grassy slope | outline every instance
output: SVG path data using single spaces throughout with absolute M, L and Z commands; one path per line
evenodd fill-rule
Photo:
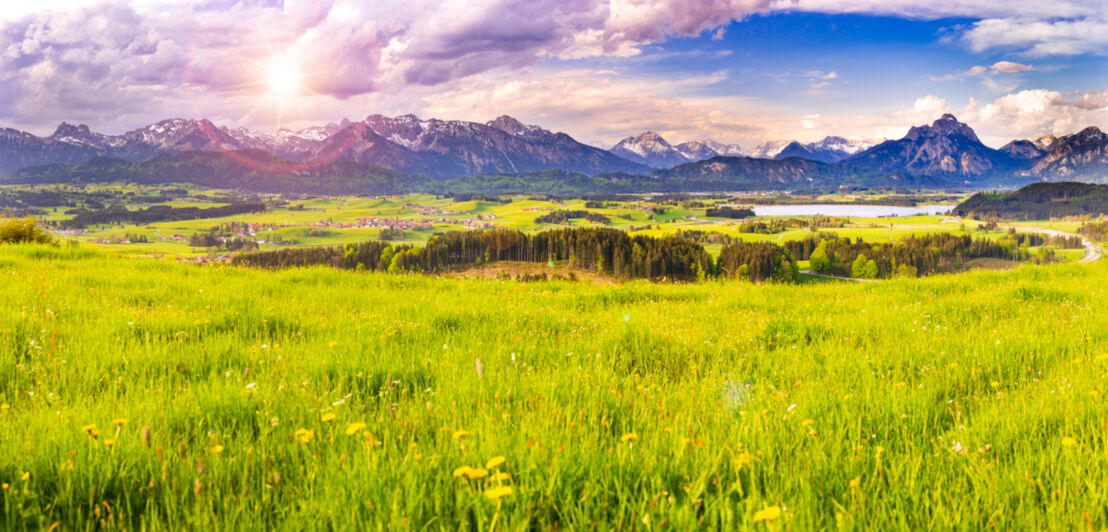
M 1108 314 L 1099 311 L 1106 264 L 1062 265 L 878 283 L 813 283 L 795 286 L 705 283 L 700 285 L 525 283 L 364 274 L 320 269 L 268 272 L 121 258 L 77 249 L 0 246 L 0 483 L 0 528 L 88 527 L 97 518 L 111 524 L 211 528 L 358 528 L 381 522 L 397 528 L 572 526 L 707 528 L 765 528 L 751 517 L 766 505 L 786 507 L 774 528 L 929 528 L 1066 529 L 1108 526 L 1108 456 L 1104 428 Z M 494 503 L 480 493 L 498 482 L 454 478 L 457 466 L 480 467 L 497 455 L 514 493 Z M 90 423 L 104 432 L 95 440 L 81 430 Z M 299 443 L 295 430 L 314 430 L 311 441 Z M 343 431 L 355 421 L 367 425 L 349 437 Z

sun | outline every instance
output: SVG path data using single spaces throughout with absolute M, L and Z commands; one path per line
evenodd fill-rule
M 274 58 L 269 65 L 267 72 L 267 81 L 269 92 L 283 100 L 296 95 L 301 86 L 301 74 L 295 65 L 288 61 L 282 58 Z

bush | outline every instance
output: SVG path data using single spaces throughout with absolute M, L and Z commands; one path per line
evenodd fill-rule
M 53 236 L 43 231 L 34 218 L 30 217 L 24 218 L 3 218 L 0 222 L 0 243 L 35 243 L 56 245 L 56 241 Z

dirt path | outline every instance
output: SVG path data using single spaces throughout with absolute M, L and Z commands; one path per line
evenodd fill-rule
M 1100 259 L 1102 255 L 1101 249 L 1092 241 L 1082 236 L 1051 229 L 1040 228 L 1036 227 L 1018 227 L 1013 227 L 1016 231 L 1023 232 L 1030 232 L 1054 236 L 1068 237 L 1077 236 L 1081 239 L 1083 245 L 1086 251 L 1085 256 L 1078 262 L 1083 263 L 1089 263 Z
M 848 277 L 843 277 L 819 273 L 813 270 L 800 270 L 799 273 L 816 277 L 855 282 L 877 282 L 877 279 L 867 279 Z

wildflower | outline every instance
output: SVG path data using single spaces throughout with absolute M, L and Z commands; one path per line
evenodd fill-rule
M 6 490 L 9 488 L 9 484 L 7 483 L 2 483 L 4 484 L 0 484 L 0 488 Z
M 1078 441 L 1074 438 L 1070 437 L 1065 437 L 1063 438 L 1062 439 L 1062 445 L 1068 447 L 1076 446 Z
M 89 424 L 84 426 L 81 429 L 82 432 L 90 433 L 98 428 L 96 426 L 95 424 Z
M 103 442 L 104 445 L 109 448 L 113 446 L 115 442 L 115 439 L 110 438 L 106 438 Z
M 336 417 L 336 414 L 332 412 L 324 413 L 321 417 L 321 421 L 325 422 L 329 422 L 333 421 Z
M 753 522 L 766 521 L 772 521 L 778 518 L 782 512 L 781 508 L 777 506 L 769 506 L 756 512 L 753 517 Z
M 500 481 L 507 480 L 511 477 L 507 473 L 503 472 L 499 472 L 494 474 L 489 477 L 491 481 L 499 482 Z
M 459 477 L 466 474 L 469 470 L 473 469 L 469 466 L 464 466 L 464 465 L 457 468 L 453 471 L 453 477 Z
M 995 388 L 999 388 L 1000 386 L 1000 382 L 996 381 L 992 381 L 990 384 L 991 387 Z
M 802 422 L 802 426 L 806 426 L 805 427 L 812 425 L 814 422 L 814 420 L 813 419 L 806 419 Z
M 356 422 L 348 425 L 344 431 L 346 435 L 353 435 L 366 427 L 366 424 L 361 422 Z
M 485 491 L 484 495 L 491 500 L 496 500 L 511 494 L 513 490 L 510 486 L 496 486 L 498 487 L 491 488 Z
M 464 437 L 470 434 L 469 432 L 463 429 L 458 429 L 460 430 L 455 431 L 452 436 L 455 439 L 459 439 Z
M 481 468 L 469 468 L 464 473 L 466 477 L 472 480 L 483 478 L 488 476 L 488 470 Z
M 210 449 L 211 454 L 217 454 L 221 453 L 224 449 L 225 448 L 221 445 L 216 444 L 218 445 L 213 445 Z
M 21 475 L 20 479 L 24 481 L 28 480 L 30 477 L 30 472 L 25 472 Z
M 126 418 L 117 418 L 112 421 L 113 426 L 117 426 L 117 427 L 125 425 L 128 421 Z
M 504 456 L 498 456 L 490 459 L 486 464 L 486 469 L 493 469 L 502 464 L 507 460 Z
M 849 485 L 850 487 L 855 489 L 860 487 L 861 483 L 861 481 L 860 477 L 854 477 L 856 478 L 850 480 Z
M 295 430 L 294 434 L 296 438 L 299 443 L 308 443 L 313 439 L 315 431 L 303 428 Z
M 6 410 L 10 409 L 10 405 L 6 403 L 2 404 L 0 404 L 0 410 Z
M 636 433 L 628 433 L 621 436 L 620 441 L 623 442 L 628 442 L 637 439 L 638 437 Z
M 333 348 L 338 345 L 338 342 L 336 341 L 330 341 L 327 345 L 331 348 Z

